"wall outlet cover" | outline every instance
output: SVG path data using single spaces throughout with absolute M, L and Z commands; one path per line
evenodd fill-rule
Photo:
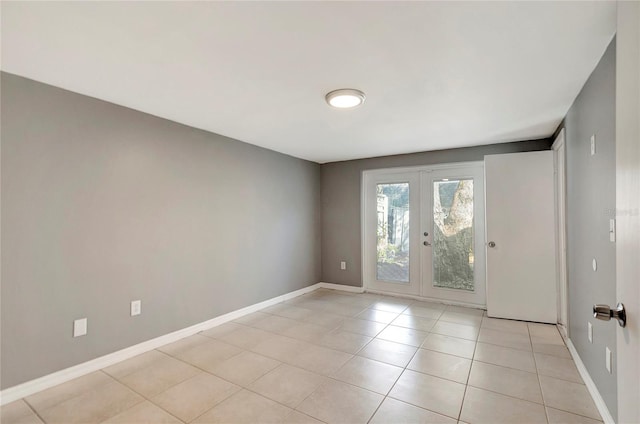
M 597 271 L 597 262 L 595 258 L 592 261 L 592 267 L 594 272 Z
M 591 323 L 592 322 L 588 322 L 588 339 L 590 343 L 593 343 L 593 327 Z
M 592 157 L 596 152 L 596 143 L 595 134 L 591 136 L 590 143 L 590 149 Z
M 607 347 L 606 346 L 605 355 L 605 359 L 606 363 L 605 363 L 607 371 L 610 373 L 612 373 L 612 354 L 611 350 Z
M 74 321 L 73 330 L 73 337 L 78 337 L 83 336 L 87 334 L 87 318 L 81 318 L 83 319 L 78 319 Z
M 131 316 L 136 316 L 141 314 L 141 300 L 136 300 L 131 302 Z
M 342 270 L 346 270 L 346 263 L 345 261 L 341 261 L 340 264 L 340 269 Z

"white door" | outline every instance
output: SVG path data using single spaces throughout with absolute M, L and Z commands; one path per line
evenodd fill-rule
M 482 163 L 470 163 L 398 170 L 366 171 L 363 176 L 363 272 L 365 289 L 409 295 L 465 304 L 484 306 L 486 297 L 484 264 L 483 177 Z
M 363 182 L 364 194 L 363 198 L 364 206 L 363 250 L 365 266 L 363 272 L 366 287 L 370 289 L 401 294 L 419 295 L 421 290 L 420 249 L 420 180 L 418 172 L 384 172 L 364 174 Z
M 487 254 L 487 312 L 490 317 L 507 318 L 556 324 L 557 318 L 555 218 L 554 193 L 554 160 L 552 151 L 542 151 L 485 156 Z
M 612 322 L 617 332 L 617 369 L 618 423 L 640 423 L 640 125 L 639 121 L 640 109 L 640 2 L 618 2 L 617 20 L 616 91 L 616 252 L 616 291 L 619 301 L 625 304 L 627 312 L 627 325 L 623 328 Z
M 427 230 L 423 233 L 423 289 L 422 293 L 424 297 L 483 306 L 486 305 L 485 275 L 484 224 L 484 199 L 483 168 L 481 164 L 476 166 L 454 167 L 435 169 L 422 173 L 423 196 L 422 211 L 423 223 L 422 228 Z

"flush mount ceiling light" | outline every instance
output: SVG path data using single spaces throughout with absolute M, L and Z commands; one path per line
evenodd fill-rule
M 365 95 L 362 91 L 354 89 L 340 89 L 329 92 L 325 97 L 327 103 L 332 107 L 344 109 L 349 108 L 353 108 L 359 106 L 364 103 Z

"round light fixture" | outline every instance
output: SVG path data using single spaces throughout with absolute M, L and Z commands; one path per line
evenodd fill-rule
M 325 97 L 326 101 L 330 106 L 343 109 L 348 108 L 353 108 L 359 106 L 364 103 L 365 99 L 365 95 L 362 91 L 354 89 L 339 89 L 329 92 Z

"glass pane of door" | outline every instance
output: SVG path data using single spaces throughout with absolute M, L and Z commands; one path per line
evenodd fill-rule
M 376 225 L 377 248 L 376 280 L 401 283 L 409 283 L 410 220 L 409 201 L 410 194 L 409 189 L 409 181 L 400 183 L 379 183 L 376 187 L 377 227 Z
M 433 241 L 432 245 L 433 253 L 433 287 L 462 290 L 473 292 L 475 290 L 474 265 L 475 260 L 474 247 L 474 182 L 472 178 L 464 179 L 443 179 L 433 181 Z

